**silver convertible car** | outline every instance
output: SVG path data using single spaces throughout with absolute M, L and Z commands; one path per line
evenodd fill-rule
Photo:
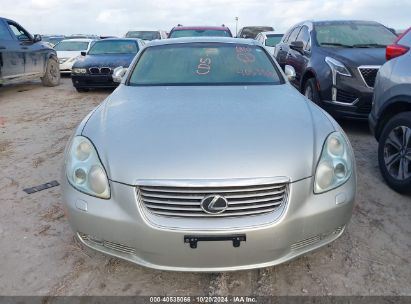
M 66 212 L 72 228 L 79 239 L 85 245 L 101 252 L 152 268 L 176 271 L 229 271 L 264 267 L 279 264 L 332 242 L 342 234 L 351 217 L 356 189 L 355 161 L 350 143 L 339 125 L 322 110 L 296 91 L 287 80 L 295 76 L 292 67 L 287 67 L 285 76 L 275 61 L 257 41 L 208 37 L 163 40 L 149 43 L 137 55 L 128 70 L 117 68 L 113 77 L 122 83 L 108 98 L 83 120 L 70 139 L 65 153 L 64 176 L 62 180 Z

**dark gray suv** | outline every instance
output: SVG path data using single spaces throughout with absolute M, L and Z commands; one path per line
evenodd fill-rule
M 293 26 L 284 36 L 282 40 L 276 47 L 274 55 L 282 68 L 288 65 L 295 69 L 296 75 L 293 83 L 303 94 L 326 110 L 336 118 L 342 117 L 347 118 L 366 119 L 370 112 L 375 78 L 379 69 L 385 62 L 385 47 L 395 41 L 396 37 L 388 28 L 378 23 L 366 21 L 306 21 Z
M 386 50 L 386 55 L 388 62 L 381 67 L 377 76 L 376 80 L 372 111 L 369 117 L 370 128 L 379 142 L 378 157 L 381 172 L 388 184 L 395 190 L 399 192 L 411 192 L 411 68 L 411 28 L 401 36 L 397 40 L 394 44 L 388 46 Z
M 59 62 L 58 61 L 56 51 L 45 43 L 41 42 L 41 35 L 35 35 L 33 36 L 20 25 L 12 20 L 0 17 L 0 86 L 5 83 L 20 81 L 36 78 L 41 78 L 43 85 L 48 86 L 55 86 L 59 84 L 60 78 Z

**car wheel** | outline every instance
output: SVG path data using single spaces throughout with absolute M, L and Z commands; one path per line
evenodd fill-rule
M 411 112 L 405 112 L 395 116 L 389 120 L 383 130 L 379 141 L 378 154 L 379 165 L 383 176 L 389 186 L 398 192 L 411 192 Z
M 320 98 L 316 83 L 316 80 L 313 78 L 311 78 L 307 80 L 307 81 L 304 88 L 304 93 L 305 97 L 317 104 L 319 104 L 320 100 Z
M 89 92 L 89 89 L 87 88 L 76 88 L 77 92 L 81 93 L 88 92 Z
M 59 65 L 58 61 L 54 58 L 49 58 L 47 64 L 45 73 L 44 77 L 41 78 L 43 85 L 46 86 L 51 87 L 59 85 L 60 81 L 60 72 Z

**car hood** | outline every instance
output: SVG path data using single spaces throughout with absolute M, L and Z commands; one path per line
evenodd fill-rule
M 386 53 L 385 48 L 322 48 L 326 56 L 329 56 L 334 58 L 351 67 L 355 68 L 364 65 L 382 65 L 386 62 L 385 53 Z
M 294 181 L 312 176 L 326 136 L 334 130 L 330 121 L 319 108 L 308 101 L 288 84 L 275 86 L 167 87 L 134 87 L 122 85 L 91 115 L 83 129 L 82 134 L 90 139 L 94 144 L 111 180 L 133 185 L 137 184 L 138 180 L 155 179 L 231 179 L 238 178 L 287 177 Z
M 57 56 L 59 59 L 64 58 L 71 58 L 76 57 L 81 55 L 81 52 L 79 51 L 57 51 Z
M 112 54 L 108 55 L 88 55 L 81 58 L 76 62 L 74 66 L 75 68 L 100 67 L 113 67 L 113 68 L 121 66 L 128 67 L 131 62 L 134 58 L 136 54 Z

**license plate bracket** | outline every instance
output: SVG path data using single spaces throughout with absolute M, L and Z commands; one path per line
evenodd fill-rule
M 184 243 L 189 244 L 191 249 L 196 249 L 198 244 L 198 242 L 223 241 L 232 241 L 233 247 L 237 248 L 241 246 L 241 242 L 246 242 L 246 235 L 244 234 L 237 234 L 239 235 L 215 236 L 200 236 L 188 235 L 184 236 Z

